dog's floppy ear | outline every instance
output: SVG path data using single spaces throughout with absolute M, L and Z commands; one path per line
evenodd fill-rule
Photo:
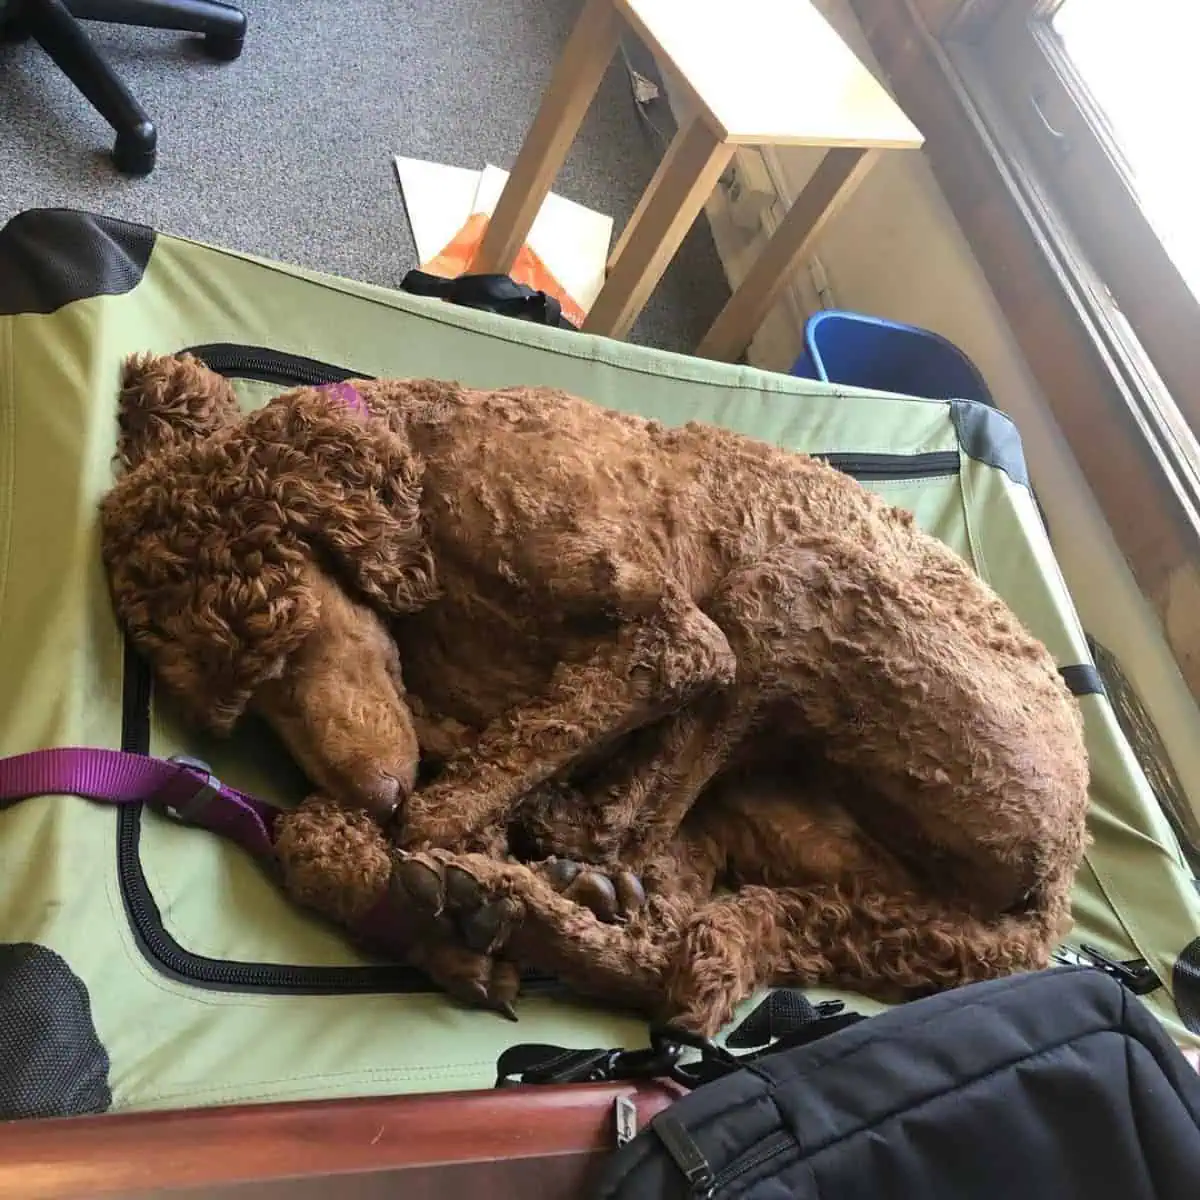
M 177 693 L 197 720 L 219 732 L 230 729 L 263 681 L 283 675 L 289 658 L 315 628 L 321 612 L 309 568 L 330 566 L 375 606 L 389 612 L 409 612 L 429 602 L 436 590 L 432 559 L 421 533 L 418 510 L 421 468 L 403 439 L 378 418 L 348 413 L 317 391 L 301 391 L 280 397 L 257 412 L 204 437 L 172 439 L 120 478 L 101 506 L 103 554 L 118 615 L 136 645 L 151 658 L 161 679 Z
M 122 479 L 101 505 L 102 548 L 117 616 L 136 646 L 151 660 L 159 678 L 180 698 L 195 721 L 221 734 L 232 728 L 263 681 L 283 675 L 288 657 L 314 629 L 319 616 L 319 602 L 304 581 L 308 551 L 275 520 L 241 521 L 227 504 L 236 488 L 233 478 L 203 473 L 214 459 L 212 446 L 182 444 L 152 457 Z
M 177 444 L 196 441 L 238 420 L 240 415 L 237 398 L 230 384 L 192 355 L 165 356 L 138 354 L 127 359 L 123 367 L 118 413 L 119 428 L 117 458 L 126 470 L 131 470 L 143 461 Z
M 420 512 L 423 465 L 404 436 L 382 416 L 373 416 L 365 406 L 353 407 L 324 389 L 308 389 L 279 397 L 252 418 L 254 434 L 264 448 L 264 463 L 276 484 L 285 488 L 291 525 L 343 580 L 372 606 L 388 614 L 399 615 L 421 609 L 438 594 L 433 555 L 424 538 Z

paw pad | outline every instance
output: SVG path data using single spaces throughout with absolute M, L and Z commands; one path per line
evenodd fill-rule
M 597 918 L 607 923 L 625 920 L 645 904 L 646 896 L 640 880 L 633 872 L 621 870 L 610 873 L 567 859 L 555 859 L 547 862 L 542 868 L 544 877 L 554 890 L 591 911 Z

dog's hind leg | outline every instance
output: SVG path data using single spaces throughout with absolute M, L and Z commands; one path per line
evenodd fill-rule
M 863 797 L 853 808 L 865 834 L 877 833 L 906 857 L 928 868 L 923 880 L 896 878 L 896 860 L 885 861 L 857 836 L 830 848 L 831 874 L 790 882 L 778 855 L 786 850 L 784 817 L 743 863 L 742 878 L 758 876 L 773 887 L 747 886 L 695 913 L 673 963 L 670 987 L 674 1008 L 699 1029 L 720 1026 L 736 1001 L 767 981 L 842 982 L 866 991 L 917 992 L 1043 965 L 1069 919 L 1071 882 L 1084 848 L 1087 774 L 1078 713 L 1047 654 L 948 550 L 914 541 L 889 564 L 875 547 L 830 537 L 821 546 L 781 547 L 775 555 L 730 580 L 715 615 L 739 658 L 739 682 L 755 680 L 779 743 L 816 744 L 831 763 L 860 782 Z M 738 873 L 738 847 L 729 846 L 731 871 Z M 839 874 L 841 861 L 861 866 Z
M 998 913 L 1030 900 L 1047 907 L 1047 928 L 1056 927 L 1065 901 L 1059 875 L 1073 873 L 1083 853 L 1088 770 L 1078 709 L 1044 648 L 1025 633 L 1007 610 L 948 548 L 916 538 L 891 548 L 831 537 L 818 546 L 780 546 L 772 556 L 729 582 L 721 605 L 712 610 L 738 656 L 739 678 L 756 681 L 771 730 L 783 741 L 818 743 L 823 756 L 861 781 L 892 836 L 934 854 L 964 893 Z M 864 826 L 871 829 L 871 812 L 863 811 Z
M 884 841 L 868 834 L 844 804 L 850 777 L 818 762 L 808 770 L 754 769 L 722 780 L 701 802 L 704 836 L 723 850 L 725 883 L 737 890 L 715 897 L 694 912 L 678 936 L 666 976 L 667 1018 L 708 1035 L 728 1023 L 738 1003 L 762 986 L 841 986 L 890 1001 L 1044 965 L 1047 948 L 1037 918 L 1020 911 L 998 915 L 972 903 L 970 897 L 930 878 L 923 862 L 911 865 L 897 857 Z
M 1047 965 L 1047 949 L 1037 922 L 1018 914 L 986 920 L 949 901 L 918 893 L 901 895 L 875 890 L 869 877 L 860 876 L 840 884 L 817 884 L 802 888 L 745 887 L 697 910 L 679 938 L 666 974 L 667 1018 L 709 1036 L 731 1020 L 736 1005 L 762 986 L 839 986 L 890 1002 Z
M 701 698 L 627 737 L 611 749 L 602 764 L 526 796 L 515 820 L 538 853 L 576 857 L 589 862 L 628 866 L 664 851 L 697 797 L 725 763 L 746 727 L 737 708 L 735 688 Z

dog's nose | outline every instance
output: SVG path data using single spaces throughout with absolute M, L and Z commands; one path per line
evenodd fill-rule
M 398 815 L 400 807 L 409 794 L 398 778 L 388 775 L 381 775 L 361 788 L 360 797 L 364 809 L 383 830 L 388 830 Z

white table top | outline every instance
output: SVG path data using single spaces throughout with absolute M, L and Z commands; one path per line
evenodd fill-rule
M 613 0 L 619 13 L 684 82 L 724 140 L 731 143 L 894 148 L 920 147 L 924 138 L 896 103 L 809 0 Z

